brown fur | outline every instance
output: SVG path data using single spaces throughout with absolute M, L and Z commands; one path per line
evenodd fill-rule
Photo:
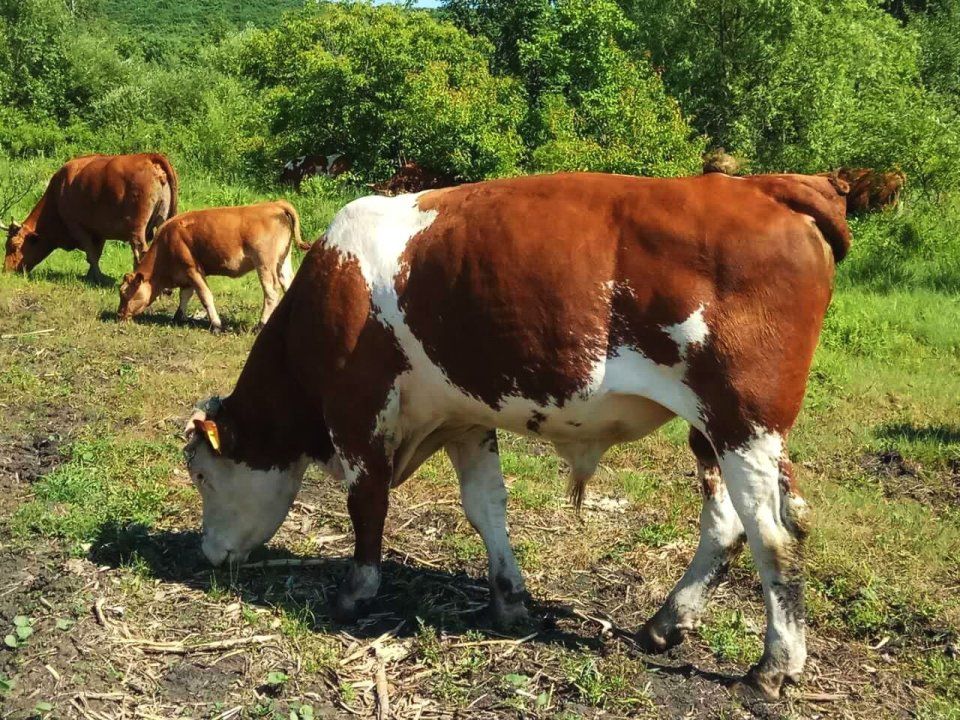
M 902 171 L 882 172 L 867 168 L 841 168 L 833 174 L 848 183 L 850 188 L 847 198 L 847 215 L 855 215 L 883 210 L 897 204 L 906 182 L 906 176 Z
M 128 319 L 144 311 L 160 294 L 176 287 L 198 292 L 215 328 L 220 324 L 213 305 L 212 296 L 203 278 L 209 275 L 238 277 L 256 269 L 263 287 L 265 300 L 261 323 L 265 323 L 279 299 L 280 286 L 290 279 L 282 277 L 284 264 L 288 262 L 291 242 L 301 242 L 299 217 L 294 207 L 284 200 L 230 208 L 213 208 L 184 213 L 169 221 L 160 228 L 153 244 L 134 272 L 126 276 L 120 290 L 121 301 L 118 313 L 120 319 Z M 186 301 L 182 300 L 178 315 L 182 315 Z
M 134 265 L 142 256 L 157 227 L 177 212 L 178 181 L 176 173 L 165 156 L 157 154 L 135 155 L 89 155 L 69 161 L 54 174 L 44 194 L 22 225 L 11 227 L 6 244 L 5 270 L 30 270 L 56 249 L 84 251 L 90 264 L 90 276 L 100 276 L 99 261 L 105 240 L 111 238 L 129 241 L 134 251 Z

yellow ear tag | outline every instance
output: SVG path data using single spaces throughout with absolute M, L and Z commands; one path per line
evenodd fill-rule
M 212 421 L 198 419 L 195 422 L 197 429 L 202 431 L 206 437 L 211 447 L 215 453 L 220 454 L 221 448 L 219 433 L 216 423 Z

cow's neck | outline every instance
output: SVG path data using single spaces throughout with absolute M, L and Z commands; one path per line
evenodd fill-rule
M 257 469 L 286 468 L 304 456 L 316 461 L 327 462 L 334 452 L 323 419 L 322 406 L 309 399 L 297 380 L 288 360 L 286 341 L 290 302 L 281 302 L 270 321 L 257 338 L 233 392 L 223 403 L 225 430 L 234 437 L 228 454 L 234 459 Z

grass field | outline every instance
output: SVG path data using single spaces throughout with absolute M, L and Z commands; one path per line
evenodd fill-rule
M 211 283 L 228 332 L 213 337 L 202 319 L 185 328 L 170 325 L 176 298 L 161 299 L 138 323 L 116 324 L 117 288 L 86 285 L 81 255 L 58 253 L 29 277 L 0 276 L 0 636 L 9 636 L 0 655 L 0 704 L 2 717 L 289 718 L 375 716 L 378 681 L 386 684 L 394 717 L 960 718 L 960 298 L 934 289 L 867 290 L 842 274 L 791 450 L 817 518 L 807 554 L 810 658 L 805 682 L 777 706 L 746 706 L 729 696 L 723 684 L 760 655 L 763 619 L 758 580 L 747 554 L 721 587 L 701 630 L 665 657 L 644 656 L 624 633 L 635 630 L 656 609 L 694 553 L 699 501 L 683 425 L 673 423 L 652 438 L 611 451 L 591 487 L 582 520 L 565 504 L 563 463 L 538 442 L 504 435 L 502 456 L 510 490 L 510 529 L 534 599 L 531 626 L 517 637 L 503 638 L 488 628 L 483 547 L 462 516 L 452 467 L 439 455 L 392 496 L 384 586 L 370 618 L 358 627 L 333 624 L 326 610 L 353 545 L 342 489 L 314 470 L 279 535 L 254 559 L 268 565 L 213 573 L 198 554 L 199 496 L 187 482 L 179 452 L 182 423 L 196 399 L 230 391 L 252 342 L 261 296 L 255 277 Z M 252 201 L 263 194 L 193 175 L 184 181 L 186 207 Z M 303 213 L 307 235 L 316 236 L 348 196 L 317 186 L 312 194 L 291 197 Z M 131 268 L 129 248 L 110 243 L 102 267 L 116 279 Z

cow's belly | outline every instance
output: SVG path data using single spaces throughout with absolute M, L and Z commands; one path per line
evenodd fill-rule
M 566 458 L 585 447 L 601 452 L 614 444 L 636 440 L 652 432 L 677 415 L 688 417 L 698 404 L 690 389 L 682 382 L 683 367 L 658 366 L 636 352 L 625 351 L 604 362 L 582 391 L 570 398 L 544 403 L 517 396 L 505 397 L 495 408 L 452 384 L 433 366 L 415 363 L 413 371 L 405 375 L 399 387 L 401 436 L 407 439 L 443 435 L 458 428 L 484 427 L 501 429 L 550 441 Z

